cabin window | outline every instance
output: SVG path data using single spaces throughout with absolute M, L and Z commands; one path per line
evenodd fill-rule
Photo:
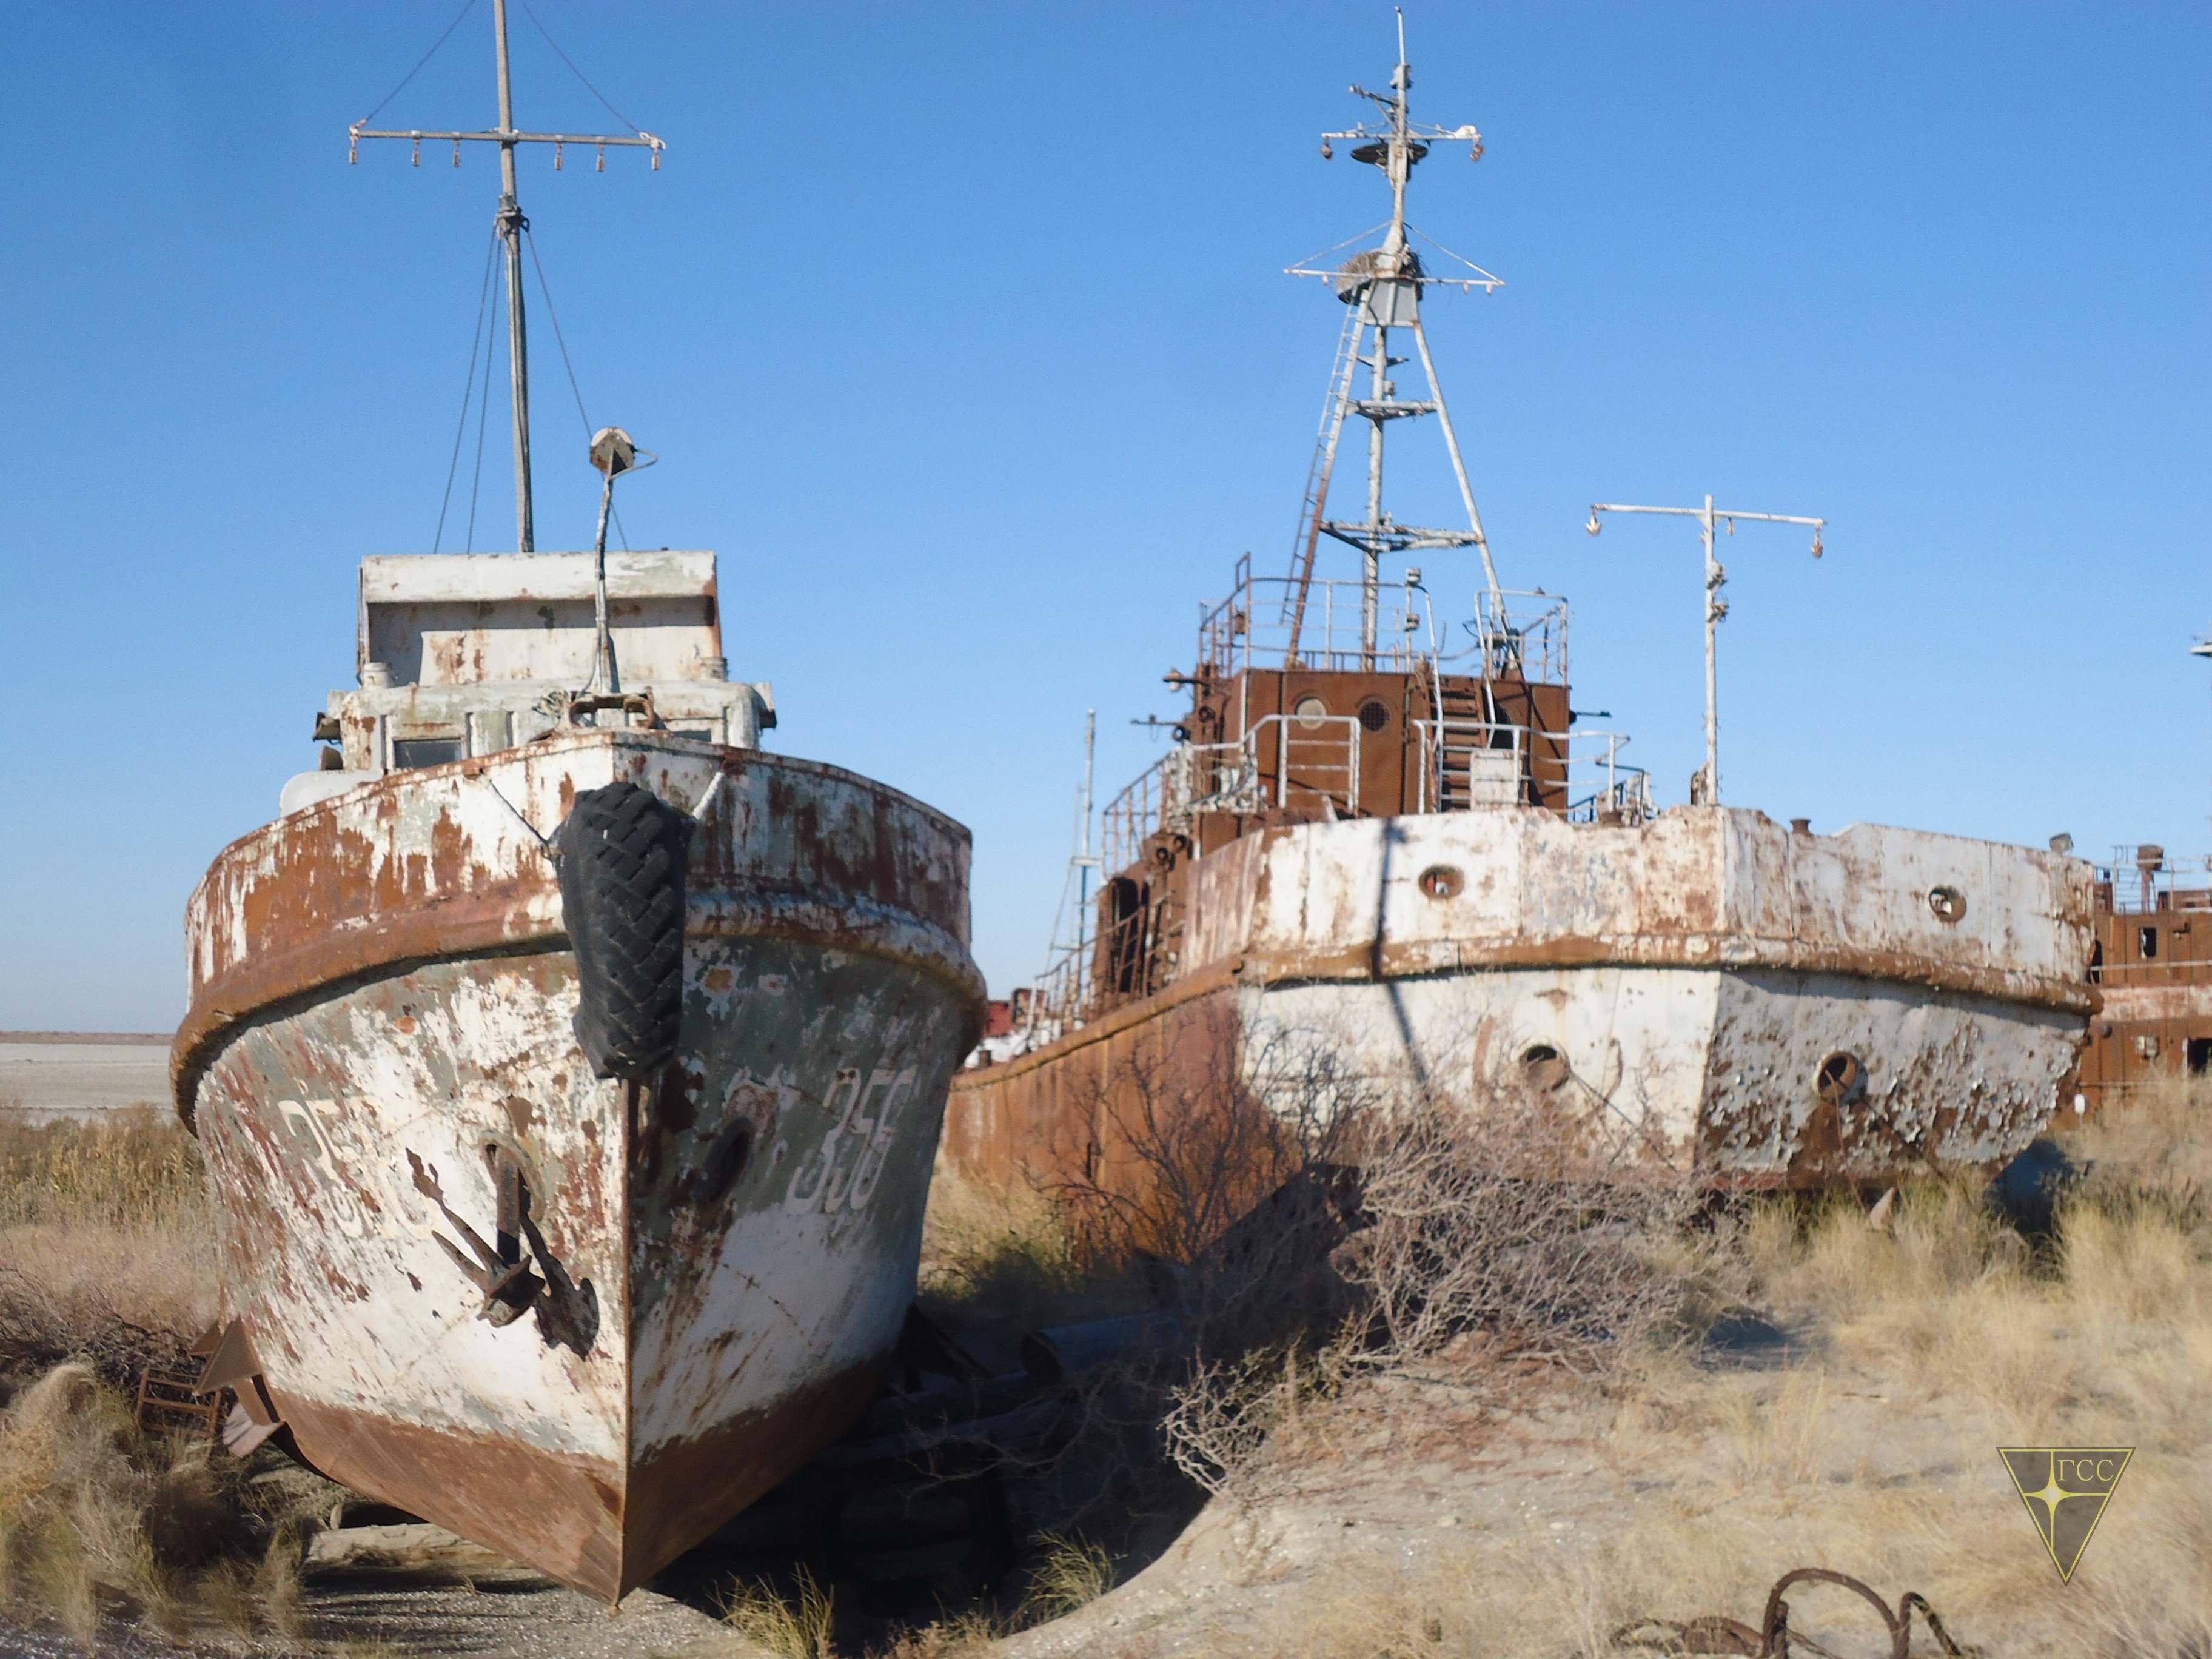
M 1299 698 L 1293 707 L 1293 714 L 1300 726 L 1310 731 L 1320 729 L 1328 714 L 1328 706 L 1319 696 L 1309 695 Z
M 2154 927 L 2143 927 L 2139 929 L 2139 956 L 2147 961 L 2157 958 L 2159 949 L 2158 929 Z
M 1370 698 L 1361 704 L 1358 711 L 1358 718 L 1363 728 L 1370 732 L 1380 732 L 1388 727 L 1390 719 L 1390 712 L 1387 705 L 1379 699 Z
M 392 759 L 395 769 L 408 769 L 434 766 L 459 761 L 464 757 L 464 744 L 459 738 L 395 739 L 392 744 Z
M 2185 1063 L 2187 1071 L 2192 1075 L 2200 1075 L 2212 1070 L 2212 1037 L 2190 1037 L 2185 1040 Z
M 2088 966 L 2087 977 L 2090 983 L 2100 983 L 2103 978 L 2104 961 L 2101 941 L 2093 942 L 2093 950 Z
M 2154 1034 L 2139 1034 L 2135 1040 L 2135 1048 L 2139 1058 L 2147 1060 L 2156 1060 L 2160 1052 L 2160 1039 Z

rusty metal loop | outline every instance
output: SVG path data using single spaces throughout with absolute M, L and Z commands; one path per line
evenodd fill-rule
M 1823 1659 L 1840 1659 L 1831 1650 L 1790 1631 L 1786 1591 L 1793 1585 L 1808 1583 L 1831 1583 L 1854 1592 L 1875 1607 L 1890 1638 L 1890 1659 L 1907 1659 L 1911 1643 L 1911 1618 L 1917 1610 L 1948 1659 L 1980 1659 L 1980 1650 L 1960 1644 L 1952 1638 L 1930 1603 L 1917 1591 L 1905 1592 L 1894 1612 L 1878 1593 L 1863 1581 L 1831 1569 L 1807 1567 L 1786 1572 L 1770 1589 L 1759 1628 L 1720 1615 L 1705 1615 L 1685 1622 L 1645 1617 L 1613 1632 L 1611 1646 L 1648 1650 L 1668 1656 L 1729 1656 L 1733 1659 L 1787 1659 L 1792 1650 Z
M 1650 1649 L 1668 1655 L 1734 1655 L 1738 1659 L 1758 1659 L 1764 1644 L 1759 1632 L 1739 1621 L 1714 1614 L 1684 1622 L 1647 1619 L 1623 1627 L 1612 1635 L 1613 1646 Z
M 1951 1637 L 1934 1607 L 1918 1592 L 1907 1592 L 1900 1601 L 1900 1613 L 1907 1616 L 1915 1609 L 1920 1613 L 1924 1623 L 1948 1659 L 1980 1659 L 1980 1650 L 1962 1645 Z
M 1790 1644 L 1787 1603 L 1783 1600 L 1785 1590 L 1796 1583 L 1830 1583 L 1851 1590 L 1869 1602 L 1878 1612 L 1891 1636 L 1891 1659 L 1907 1659 L 1909 1646 L 1909 1613 L 1893 1613 L 1881 1596 L 1863 1581 L 1832 1570 L 1809 1567 L 1793 1570 L 1778 1579 L 1769 1594 L 1761 1626 L 1765 1636 L 1760 1659 L 1786 1659 Z M 1800 1638 L 1799 1646 L 1810 1648 L 1814 1645 Z

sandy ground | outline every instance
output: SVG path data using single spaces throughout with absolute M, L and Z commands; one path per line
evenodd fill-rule
M 1763 1587 L 1794 1566 L 1826 1565 L 1864 1577 L 1893 1602 L 1907 1589 L 1926 1593 L 1960 1638 L 1991 1655 L 2025 1650 L 2000 1610 L 2054 1575 L 1994 1452 L 2006 1431 L 1977 1401 L 1917 1388 L 1910 1364 L 1868 1364 L 1822 1344 L 1812 1325 L 1750 1322 L 1669 1376 L 1618 1390 L 1549 1379 L 1510 1399 L 1437 1382 L 1389 1378 L 1288 1437 L 1258 1480 L 1218 1498 L 1143 1571 L 1084 1609 L 992 1648 L 994 1659 L 1145 1659 L 1183 1654 L 1275 1659 L 1369 1659 L 1376 1654 L 1607 1651 L 1606 1632 L 1627 1617 L 1758 1619 Z M 404 1571 L 375 1556 L 308 1575 L 303 1644 L 266 1642 L 252 1651 L 402 1656 L 698 1659 L 751 1653 L 704 1612 L 648 1590 L 633 1594 L 616 1613 L 457 1540 Z M 1863 1607 L 1793 1600 L 1793 1627 L 1851 1654 L 1873 1651 Z M 2136 1515 L 2119 1504 L 2076 1574 L 2077 1595 L 2124 1566 Z M 58 1657 L 74 1650 L 53 1638 L 0 1631 L 0 1654 Z M 133 1659 L 173 1651 L 125 1637 L 103 1651 Z M 1393 1641 L 1408 1621 L 1435 1626 L 1431 1642 Z M 1677 1405 L 1655 1420 L 1649 1401 L 1662 1395 Z M 1499 1644 L 1509 1628 L 1532 1639 Z
M 87 1040 L 76 1034 L 0 1033 L 0 1109 L 40 1122 L 56 1115 L 76 1115 L 146 1103 L 166 1107 L 169 1100 L 167 1037 L 150 1035 Z
M 1734 1523 L 1715 1527 L 1714 1553 L 1731 1557 L 1739 1581 L 1760 1586 L 1801 1565 L 1827 1565 L 1864 1577 L 1893 1604 L 1909 1589 L 1926 1593 L 1960 1639 L 2006 1653 L 2018 1632 L 1993 1626 L 1985 1601 L 1909 1565 L 1911 1550 L 1863 1551 L 1865 1486 L 1830 1474 L 1831 1489 L 1768 1502 L 1674 1454 L 1656 1458 L 1625 1442 L 1614 1407 L 1587 1398 L 1510 1414 L 1459 1455 L 1377 1455 L 1257 1500 L 1217 1499 L 1159 1560 L 1116 1590 L 1065 1619 L 1014 1638 L 994 1651 L 1001 1659 L 1144 1659 L 1172 1655 L 1267 1656 L 1271 1659 L 1404 1651 L 1390 1637 L 1427 1623 L 1438 1655 L 1607 1650 L 1607 1632 L 1639 1615 L 1680 1621 L 1717 1613 L 1757 1625 L 1760 1590 L 1717 1594 L 1708 1583 L 1654 1584 L 1627 1561 L 1648 1532 L 1678 1533 L 1731 1507 Z M 1929 1525 L 1978 1533 L 2025 1573 L 2051 1574 L 2039 1540 L 1994 1452 L 2001 1435 L 1976 1414 L 1942 1409 L 1899 1415 L 1869 1386 L 1859 1398 L 1829 1399 L 1824 1414 L 1835 1437 L 1868 1448 L 1878 1484 L 1925 1494 Z M 1793 1628 L 1852 1653 L 1887 1649 L 1867 1607 L 1838 1590 L 1793 1592 Z M 1488 1585 L 1516 1580 L 1498 1622 L 1529 1630 L 1528 1647 L 1478 1633 Z M 1767 1375 L 1725 1380 L 1754 1413 L 1778 1410 L 1787 1379 Z M 1641 1604 L 1624 1608 L 1603 1592 L 1622 1577 L 1643 1583 Z M 2095 1577 L 2094 1547 L 2080 1575 Z M 1914 1650 L 1935 1651 L 1923 1631 Z

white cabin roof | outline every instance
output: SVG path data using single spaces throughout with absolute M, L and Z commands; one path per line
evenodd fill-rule
M 521 680 L 584 681 L 591 672 L 596 646 L 594 557 L 587 553 L 372 556 L 361 562 L 357 666 L 382 663 L 394 684 L 430 686 Z M 693 678 L 722 653 L 714 552 L 662 550 L 606 554 L 611 632 L 625 684 Z

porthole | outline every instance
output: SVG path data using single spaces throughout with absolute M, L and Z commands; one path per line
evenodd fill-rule
M 1932 914 L 1941 921 L 1948 925 L 1955 923 L 1963 918 L 1966 911 L 1966 901 L 1964 894 L 1955 888 L 1945 884 L 1931 888 L 1926 898 Z
M 1838 1051 L 1829 1054 L 1820 1063 L 1815 1073 L 1815 1092 L 1823 1102 L 1840 1106 L 1849 1104 L 1863 1093 L 1866 1085 L 1866 1070 L 1860 1060 L 1850 1052 Z
M 1463 875 L 1457 867 L 1447 865 L 1436 865 L 1425 869 L 1418 878 L 1417 884 L 1420 891 L 1431 900 L 1446 900 L 1457 896 L 1463 889 Z
M 1571 1069 L 1559 1050 L 1550 1044 L 1537 1043 L 1527 1048 L 1520 1056 L 1519 1065 L 1523 1081 L 1537 1091 L 1550 1092 L 1558 1090 L 1571 1077 Z
M 1379 699 L 1370 698 L 1361 704 L 1358 710 L 1358 718 L 1362 727 L 1369 732 L 1380 732 L 1388 727 L 1390 719 L 1390 712 L 1387 705 Z
M 750 1120 L 739 1119 L 726 1127 L 710 1146 L 703 1161 L 703 1200 L 708 1203 L 719 1202 L 729 1195 L 745 1170 L 753 1145 L 754 1130 Z
M 1293 707 L 1293 716 L 1302 728 L 1310 731 L 1321 729 L 1328 714 L 1328 706 L 1319 696 L 1309 695 L 1298 699 Z

